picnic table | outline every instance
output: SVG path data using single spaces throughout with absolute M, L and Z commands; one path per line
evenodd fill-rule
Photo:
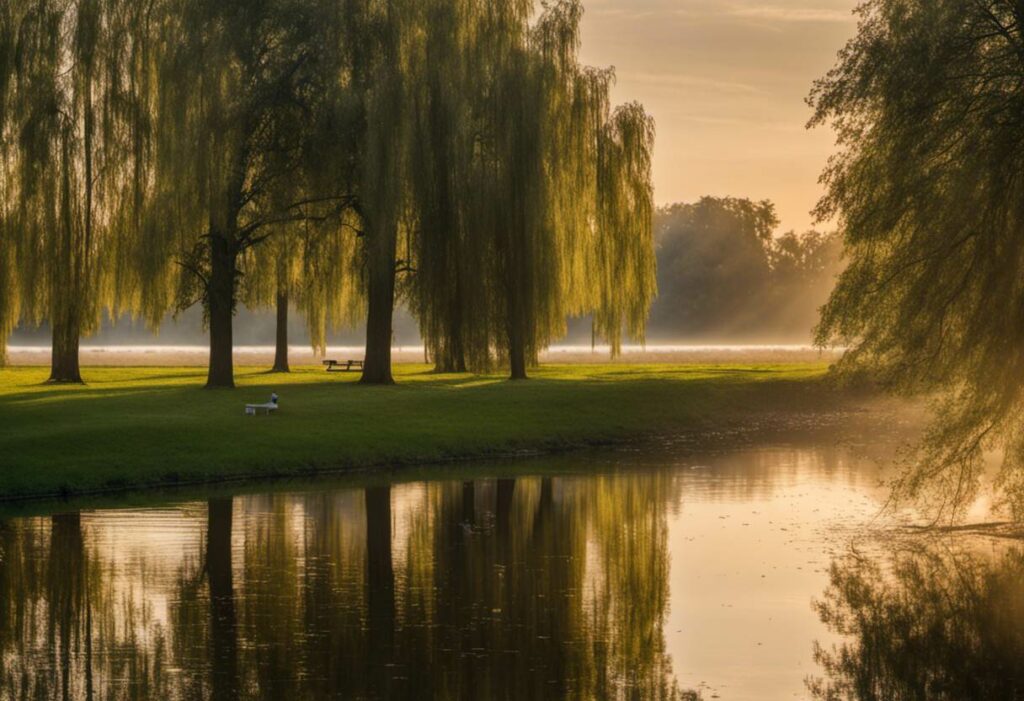
M 327 372 L 349 372 L 354 369 L 363 370 L 363 360 L 348 360 L 344 361 L 330 360 L 324 360 L 322 365 L 326 366 Z

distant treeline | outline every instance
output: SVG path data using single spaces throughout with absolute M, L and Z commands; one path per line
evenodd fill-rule
M 746 199 L 706 197 L 695 203 L 679 203 L 659 208 L 654 216 L 657 251 L 659 296 L 653 307 L 647 331 L 651 342 L 684 341 L 728 341 L 807 342 L 843 264 L 841 239 L 837 234 L 814 231 L 776 235 L 778 223 L 773 204 Z M 198 308 L 164 324 L 157 338 L 144 326 L 123 318 L 116 326 L 106 319 L 94 342 L 170 343 L 203 343 L 206 338 Z M 276 336 L 273 311 L 239 309 L 235 341 L 247 345 L 270 345 Z M 395 345 L 415 345 L 423 342 L 416 323 L 406 309 L 397 309 L 394 322 Z M 352 345 L 362 343 L 363 328 L 330 332 L 324 341 L 334 345 Z M 48 339 L 48 328 L 22 328 L 14 334 L 14 343 L 45 343 Z M 573 322 L 564 343 L 583 343 L 590 340 L 590 318 Z M 303 318 L 295 318 L 290 321 L 292 343 L 309 343 Z
M 748 199 L 705 197 L 695 203 L 670 205 L 658 209 L 655 216 L 659 295 L 653 307 L 648 329 L 651 340 L 720 340 L 809 341 L 821 306 L 825 303 L 842 267 L 842 242 L 838 235 L 813 231 L 775 235 L 779 224 L 774 205 L 768 201 L 755 202 Z

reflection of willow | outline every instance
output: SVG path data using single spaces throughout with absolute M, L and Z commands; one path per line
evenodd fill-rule
M 362 596 L 352 595 L 363 579 L 361 563 L 353 576 L 350 558 L 363 547 L 355 546 L 349 534 L 351 515 L 349 500 L 331 495 L 314 495 L 302 500 L 283 495 L 209 500 L 203 563 L 183 562 L 171 606 L 175 667 L 183 671 L 176 680 L 181 698 L 246 699 L 310 698 L 317 699 L 365 697 L 366 684 L 361 682 L 362 670 L 352 669 L 353 656 L 364 655 L 365 641 L 361 633 Z M 239 554 L 233 549 L 232 541 L 244 544 Z
M 208 511 L 205 564 L 209 590 L 211 690 L 214 701 L 234 700 L 239 697 L 237 620 L 233 576 L 232 541 L 233 519 L 233 502 L 231 498 L 209 499 Z
M 673 692 L 661 628 L 667 598 L 666 477 L 632 475 L 599 481 L 546 478 L 426 485 L 419 499 L 397 497 L 390 487 L 371 487 L 361 495 L 313 495 L 300 501 L 259 503 L 260 516 L 247 518 L 244 533 L 246 560 L 236 602 L 245 640 L 237 646 L 238 664 L 258 697 L 272 698 L 282 679 L 291 684 L 297 698 L 665 698 Z M 291 511 L 300 502 L 306 519 L 298 534 Z M 395 508 L 408 517 L 398 531 L 392 529 Z
M 631 476 L 597 481 L 582 479 L 499 480 L 496 484 L 437 485 L 430 491 L 434 541 L 424 550 L 420 527 L 412 526 L 408 549 L 411 584 L 416 570 L 427 567 L 414 561 L 431 558 L 436 610 L 417 601 L 402 606 L 400 648 L 406 652 L 405 665 L 412 689 L 432 688 L 439 697 L 492 698 L 666 698 L 675 694 L 661 630 L 667 600 L 666 487 L 661 476 Z M 402 594 L 416 598 L 416 588 L 410 587 Z M 588 540 L 596 551 L 588 554 Z
M 605 664 L 598 667 L 599 674 L 608 674 L 599 678 L 598 695 L 604 698 L 607 689 L 622 686 L 632 698 L 663 698 L 670 695 L 671 668 L 665 650 L 663 622 L 669 594 L 668 587 L 669 564 L 667 556 L 666 491 L 671 490 L 671 478 L 662 473 L 653 474 L 599 477 L 586 483 L 592 491 L 592 521 L 600 559 L 591 605 L 597 639 L 609 641 L 600 654 L 607 657 Z
M 302 534 L 295 526 L 295 500 L 283 495 L 270 495 L 246 499 L 246 508 L 254 511 L 245 534 L 243 570 L 244 594 L 240 626 L 249 649 L 245 667 L 247 673 L 254 676 L 259 689 L 268 698 L 288 698 L 293 692 L 294 656 L 291 652 L 301 638 L 302 630 L 299 570 Z
M 317 699 L 362 697 L 366 695 L 365 668 L 367 661 L 363 614 L 365 597 L 365 530 L 359 517 L 365 508 L 363 495 L 356 491 L 340 495 L 328 494 L 309 496 L 303 501 L 307 517 L 301 577 L 303 593 L 303 644 L 296 648 L 303 660 L 302 693 L 293 696 Z
M 601 479 L 545 478 L 420 485 L 414 489 L 381 487 L 331 494 L 210 499 L 194 556 L 185 555 L 171 581 L 158 579 L 143 553 L 124 560 L 124 552 L 92 539 L 93 531 L 77 514 L 0 525 L 0 698 L 384 698 L 659 698 L 671 690 L 661 628 L 666 598 L 665 508 L 670 498 L 664 477 L 631 475 Z M 167 600 L 167 625 L 152 603 Z
M 828 649 L 817 647 L 816 656 L 825 676 L 808 682 L 816 698 L 901 701 L 912 699 L 1014 699 L 1024 697 L 1024 552 L 1015 549 L 998 556 L 920 547 L 891 555 L 885 563 L 852 556 L 833 564 L 830 587 L 816 606 L 824 623 L 848 640 Z
M 111 581 L 111 563 L 105 563 L 87 546 L 80 513 L 69 513 L 42 519 L 23 520 L 16 525 L 0 522 L 0 698 L 49 698 L 72 699 L 116 698 L 165 693 L 166 685 L 157 661 L 165 656 L 161 628 L 151 620 L 146 604 L 138 605 L 130 591 L 115 591 Z

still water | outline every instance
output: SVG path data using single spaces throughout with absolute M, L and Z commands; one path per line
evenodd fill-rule
M 1014 698 L 1024 662 L 1024 559 L 1013 549 L 932 547 L 914 541 L 890 548 L 870 535 L 889 526 L 877 515 L 885 498 L 878 463 L 854 448 L 824 443 L 691 455 L 672 447 L 555 458 L 523 465 L 449 471 L 364 484 L 350 481 L 211 495 L 144 508 L 84 508 L 54 514 L 0 517 L 0 699 L 327 699 L 360 698 L 561 699 Z

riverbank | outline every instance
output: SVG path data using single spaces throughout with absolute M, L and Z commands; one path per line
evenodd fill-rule
M 537 370 L 529 383 L 508 383 L 503 376 L 436 375 L 425 365 L 398 365 L 396 387 L 360 387 L 357 373 L 329 375 L 317 367 L 303 367 L 287 376 L 268 374 L 261 367 L 237 370 L 237 391 L 203 391 L 204 370 L 190 367 L 88 367 L 86 386 L 48 386 L 44 367 L 0 369 L 0 500 L 210 483 L 228 480 L 297 476 L 572 448 L 663 435 L 685 435 L 698 442 L 729 431 L 813 421 L 843 412 L 860 412 L 867 399 L 831 387 L 823 363 L 784 364 L 590 365 L 550 365 Z M 274 416 L 244 416 L 243 404 L 266 401 L 273 390 L 281 396 L 281 408 Z

